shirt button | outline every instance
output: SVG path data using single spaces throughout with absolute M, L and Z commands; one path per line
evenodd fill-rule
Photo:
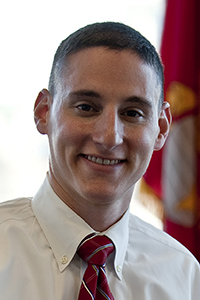
M 120 273 L 122 270 L 122 269 L 121 265 L 118 265 L 116 269 L 118 270 L 116 271 Z
M 66 264 L 68 261 L 67 257 L 64 255 L 61 257 L 61 262 L 62 264 Z

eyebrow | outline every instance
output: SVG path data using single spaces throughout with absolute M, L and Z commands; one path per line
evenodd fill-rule
M 101 97 L 98 93 L 91 90 L 77 90 L 79 91 L 72 92 L 68 95 L 71 97 L 85 97 L 85 96 L 93 98 L 101 98 Z
M 143 105 L 147 107 L 148 108 L 152 108 L 152 102 L 151 102 L 147 99 L 143 97 L 137 96 L 130 96 L 132 97 L 128 97 L 125 101 L 126 102 L 134 103 L 138 103 Z
M 70 92 L 69 96 L 73 98 L 74 97 L 89 97 L 93 98 L 100 99 L 102 98 L 100 94 L 92 90 L 88 90 L 82 89 L 84 90 L 73 91 L 75 92 Z M 131 96 L 125 99 L 126 104 L 127 103 L 134 103 L 143 104 L 141 105 L 145 106 L 150 109 L 151 107 L 152 109 L 152 103 L 147 99 L 143 97 L 137 96 Z

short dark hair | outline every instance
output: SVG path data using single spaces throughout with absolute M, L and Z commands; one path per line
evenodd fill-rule
M 160 58 L 153 45 L 142 35 L 137 31 L 129 26 L 121 23 L 111 22 L 105 22 L 101 23 L 96 23 L 88 25 L 78 30 L 70 35 L 64 40 L 60 44 L 55 54 L 51 72 L 49 82 L 49 90 L 52 95 L 54 94 L 57 82 L 61 73 L 61 71 L 67 56 L 74 53 L 87 48 L 104 46 L 109 49 L 124 50 L 129 50 L 134 53 L 135 53 L 146 63 L 151 66 L 152 66 L 158 77 L 158 81 L 161 87 L 160 104 L 162 104 L 163 100 L 163 89 L 164 83 L 163 66 Z

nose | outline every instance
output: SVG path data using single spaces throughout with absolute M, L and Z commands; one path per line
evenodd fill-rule
M 100 146 L 106 150 L 112 150 L 123 143 L 123 134 L 124 130 L 122 121 L 121 121 L 119 116 L 118 113 L 112 110 L 110 110 L 101 114 L 100 114 L 96 120 L 93 130 L 93 141 L 99 146 Z

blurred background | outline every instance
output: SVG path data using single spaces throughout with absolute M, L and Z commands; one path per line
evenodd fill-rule
M 0 202 L 23 196 L 33 196 L 42 183 L 48 168 L 48 152 L 47 137 L 39 134 L 35 127 L 33 119 L 33 105 L 38 93 L 42 88 L 47 87 L 53 56 L 60 42 L 67 37 L 70 33 L 87 24 L 100 21 L 115 21 L 122 22 L 136 29 L 149 39 L 159 51 L 162 32 L 165 8 L 165 0 L 103 0 L 99 1 L 89 0 L 68 1 L 60 0 L 36 0 L 32 1 L 22 0 L 1 1 L 0 9 L 1 46 L 0 51 L 0 81 L 1 85 L 0 108 Z M 134 198 L 131 207 L 132 211 L 141 217 L 162 229 L 162 222 L 152 214 Z

